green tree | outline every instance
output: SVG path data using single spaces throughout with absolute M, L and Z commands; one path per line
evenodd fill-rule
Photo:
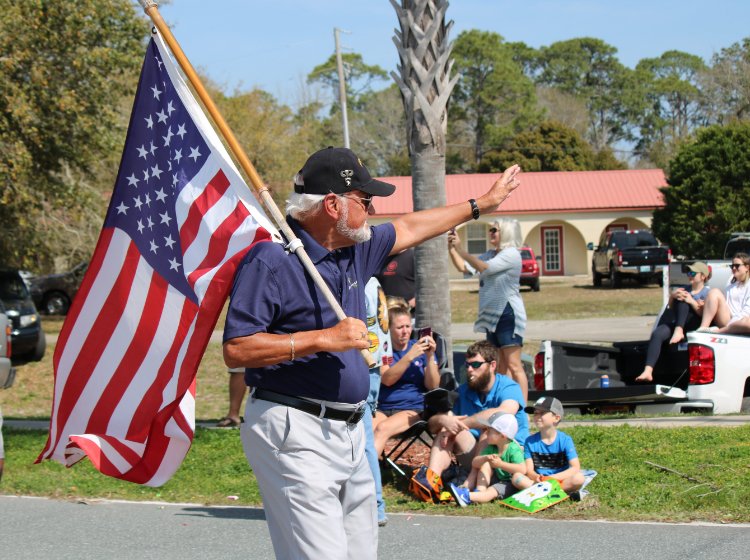
M 356 106 L 361 95 L 372 91 L 372 86 L 374 82 L 387 79 L 388 73 L 378 65 L 368 65 L 364 61 L 360 53 L 343 53 L 342 58 L 346 88 L 347 106 Z M 318 83 L 331 89 L 334 101 L 334 106 L 338 111 L 339 99 L 339 82 L 335 52 L 323 63 L 315 67 L 307 76 L 307 82 L 311 84 Z
M 496 172 L 506 168 L 514 163 L 518 163 L 524 171 L 573 171 L 607 169 L 621 169 L 626 166 L 614 157 L 608 149 L 599 153 L 595 152 L 585 139 L 575 130 L 555 121 L 544 121 L 532 130 L 519 133 L 509 142 L 507 148 L 486 156 L 479 168 L 479 172 Z
M 519 133 L 510 141 L 507 148 L 485 158 L 479 169 L 480 173 L 498 171 L 506 168 L 514 163 L 518 163 L 524 171 L 572 171 L 587 170 L 592 168 L 594 159 L 594 152 L 588 143 L 575 131 L 557 122 L 551 121 L 545 121 L 532 130 Z
M 689 136 L 696 127 L 707 125 L 707 118 L 699 81 L 701 75 L 707 68 L 700 57 L 679 51 L 667 51 L 659 57 L 641 60 L 636 67 L 636 78 L 642 89 L 643 108 L 638 113 L 638 124 L 640 131 L 640 138 L 636 146 L 636 153 L 660 167 L 665 167 L 678 144 Z
M 0 248 L 5 264 L 38 269 L 50 268 L 54 255 L 68 255 L 75 259 L 88 258 L 92 240 L 82 240 L 93 223 L 98 231 L 105 206 L 101 193 L 111 188 L 113 177 L 109 166 L 116 161 L 127 120 L 126 97 L 132 98 L 149 28 L 131 0 L 56 0 L 17 2 L 10 0 L 0 0 L 0 207 L 0 220 L 5 231 L 15 234 L 0 236 Z
M 367 158 L 367 165 L 371 172 L 381 175 L 410 174 L 408 166 L 408 152 L 406 141 L 406 119 L 398 85 L 394 84 L 388 88 L 379 91 L 367 93 L 361 96 L 357 105 L 349 116 L 350 135 L 352 148 L 358 154 L 364 154 Z M 403 163 L 407 163 L 406 169 Z
M 454 68 L 459 77 L 449 109 L 449 115 L 452 125 L 451 144 L 471 144 L 473 160 L 467 170 L 479 165 L 487 152 L 503 144 L 514 135 L 540 119 L 540 114 L 536 107 L 534 84 L 524 75 L 520 66 L 513 59 L 513 49 L 503 42 L 503 37 L 496 33 L 473 30 L 461 33 L 455 41 L 453 52 L 455 63 Z
M 699 131 L 695 139 L 682 145 L 669 167 L 668 187 L 664 189 L 665 206 L 654 213 L 653 228 L 656 235 L 671 246 L 674 253 L 697 258 L 715 258 L 721 254 L 730 231 L 750 231 L 750 123 L 738 123 L 727 126 L 711 126 Z
M 702 82 L 704 91 L 710 106 L 710 114 L 712 122 L 719 123 L 725 123 L 740 120 L 748 120 L 750 116 L 750 36 L 722 50 L 712 58 L 710 69 L 705 72 Z
M 588 138 L 595 150 L 600 150 L 621 140 L 630 140 L 632 136 L 631 127 L 632 105 L 637 98 L 633 72 L 621 64 L 616 56 L 616 48 L 599 39 L 591 38 L 577 38 L 554 43 L 550 46 L 541 48 L 538 58 L 538 71 L 537 84 L 553 87 L 584 100 L 588 110 L 589 119 Z

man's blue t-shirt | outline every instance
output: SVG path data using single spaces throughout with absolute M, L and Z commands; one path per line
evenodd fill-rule
M 261 332 L 284 334 L 329 328 L 339 323 L 339 319 L 323 295 L 306 272 L 297 256 L 286 251 L 282 245 L 270 241 L 257 244 L 248 251 L 236 273 L 225 324 L 224 341 Z M 321 352 L 265 367 L 246 369 L 245 380 L 248 385 L 294 396 L 346 403 L 357 403 L 366 399 L 369 389 L 369 371 L 358 349 L 335 353 Z M 309 235 L 296 220 L 287 217 L 288 223 L 302 242 L 307 253 L 347 316 L 366 320 L 364 291 L 367 281 L 380 269 L 395 243 L 395 229 L 391 223 L 371 227 L 372 236 L 369 241 L 329 252 Z
M 424 394 L 427 390 L 424 383 L 427 355 L 424 354 L 412 361 L 400 379 L 390 386 L 382 384 L 378 404 L 378 410 L 424 410 Z M 410 339 L 406 347 L 400 351 L 393 349 L 393 364 L 397 363 L 419 340 Z
M 515 440 L 520 446 L 524 446 L 525 441 L 529 434 L 528 417 L 524 410 L 525 402 L 520 386 L 509 377 L 501 374 L 495 374 L 495 380 L 488 394 L 483 396 L 469 388 L 468 384 L 461 385 L 458 390 L 459 395 L 454 404 L 453 414 L 470 416 L 485 410 L 499 407 L 504 400 L 514 400 L 519 403 L 519 409 L 515 415 L 518 425 L 518 430 Z M 479 430 L 471 429 L 472 434 L 477 438 L 479 437 Z
M 528 437 L 524 449 L 524 458 L 533 460 L 534 466 L 534 470 L 541 475 L 552 475 L 556 473 L 564 471 L 570 467 L 570 460 L 574 459 L 578 457 L 572 438 L 564 432 L 558 430 L 554 441 L 549 445 L 544 443 L 541 438 L 541 433 L 538 432 Z

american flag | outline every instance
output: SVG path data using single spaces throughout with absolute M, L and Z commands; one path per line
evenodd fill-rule
M 118 175 L 104 225 L 85 278 L 63 326 L 54 355 L 55 384 L 48 442 L 36 462 L 51 458 L 70 467 L 87 455 L 97 470 L 109 476 L 153 486 L 163 485 L 179 467 L 191 444 L 194 431 L 196 372 L 229 291 L 238 262 L 254 243 L 278 238 L 278 234 L 248 189 L 206 117 L 183 80 L 158 34 L 148 44 Z

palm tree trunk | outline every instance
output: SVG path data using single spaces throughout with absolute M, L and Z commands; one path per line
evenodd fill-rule
M 448 0 L 402 0 L 400 4 L 394 0 L 390 1 L 397 13 L 401 28 L 394 38 L 400 59 L 399 72 L 391 74 L 400 88 L 407 118 L 407 139 L 411 161 L 414 210 L 445 206 L 445 162 L 447 122 L 447 102 L 458 77 L 450 78 L 452 63 L 450 56 L 452 45 L 447 38 L 453 22 L 445 23 L 445 15 L 448 5 Z M 418 246 L 415 251 L 417 317 L 417 326 L 430 326 L 445 337 L 452 368 L 452 352 L 449 274 L 446 236 L 440 236 Z

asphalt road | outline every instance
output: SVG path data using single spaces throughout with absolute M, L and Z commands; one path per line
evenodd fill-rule
M 116 559 L 203 560 L 251 559 L 256 560 L 273 559 L 273 554 L 263 512 L 259 508 L 120 502 L 71 502 L 43 499 L 0 496 L 0 518 L 2 525 L 2 557 L 17 560 L 108 558 Z M 392 514 L 388 525 L 380 530 L 379 558 L 387 559 L 424 560 L 446 559 L 479 560 L 505 557 L 552 558 L 559 560 L 580 560 L 606 558 L 610 560 L 676 560 L 744 558 L 750 548 L 750 525 L 727 525 L 548 521 L 527 517 L 510 519 Z

